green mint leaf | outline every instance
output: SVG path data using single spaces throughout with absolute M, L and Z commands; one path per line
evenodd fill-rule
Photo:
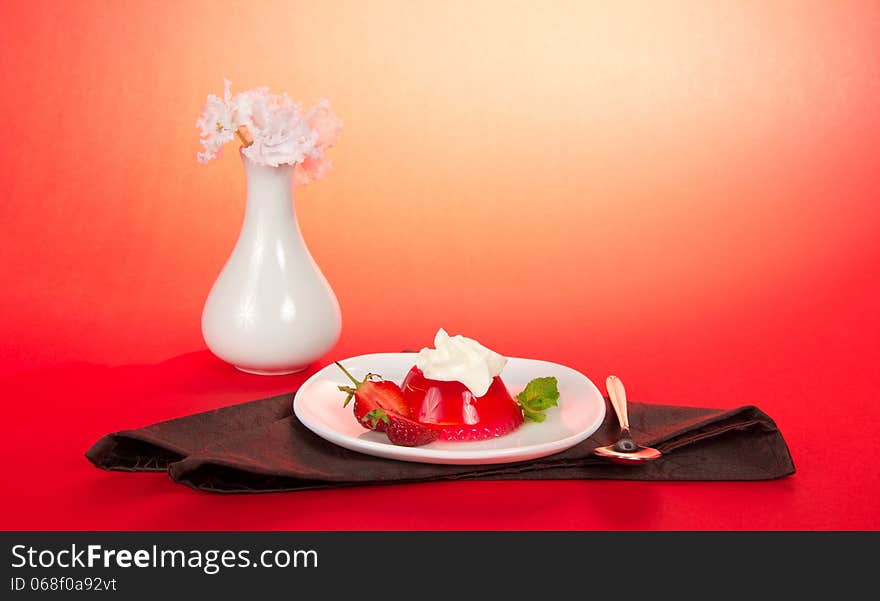
M 558 400 L 560 395 L 558 389 L 558 383 L 556 377 L 543 377 L 534 379 L 528 383 L 524 390 L 517 395 L 517 399 L 523 411 L 524 417 L 530 420 L 538 422 L 542 422 L 546 419 L 546 415 L 542 411 L 558 405 Z
M 384 410 L 377 408 L 365 414 L 361 421 L 365 423 L 369 423 L 372 428 L 375 428 L 377 424 L 381 421 L 385 422 L 387 424 L 391 422 Z
M 539 412 L 524 409 L 523 414 L 525 418 L 531 421 L 539 422 L 543 422 L 546 418 L 546 414 Z

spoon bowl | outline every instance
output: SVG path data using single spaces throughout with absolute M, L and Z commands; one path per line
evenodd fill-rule
M 643 463 L 660 457 L 662 454 L 659 450 L 649 447 L 640 446 L 634 451 L 623 452 L 615 450 L 614 445 L 599 447 L 593 451 L 598 455 L 604 457 L 618 463 L 630 465 Z
M 594 449 L 595 454 L 621 464 L 632 465 L 639 464 L 656 459 L 663 454 L 657 449 L 636 444 L 632 439 L 629 426 L 625 390 L 622 382 L 617 376 L 611 375 L 606 379 L 606 386 L 613 407 L 620 423 L 620 433 L 617 441 L 612 445 L 604 446 Z

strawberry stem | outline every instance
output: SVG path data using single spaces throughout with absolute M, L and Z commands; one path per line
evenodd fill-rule
M 355 384 L 355 387 L 359 387 L 362 383 L 356 380 L 337 360 L 336 362 L 334 362 L 344 373 L 351 381 L 351 382 Z

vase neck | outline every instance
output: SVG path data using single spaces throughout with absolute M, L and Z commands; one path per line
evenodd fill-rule
M 246 219 L 257 218 L 275 220 L 282 220 L 295 218 L 293 203 L 294 197 L 291 165 L 282 165 L 277 167 L 258 165 L 243 156 L 246 178 L 247 200 Z

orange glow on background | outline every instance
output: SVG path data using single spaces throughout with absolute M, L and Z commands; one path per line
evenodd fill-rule
M 494 343 L 544 351 L 575 335 L 592 347 L 620 329 L 683 328 L 722 316 L 764 313 L 791 298 L 833 287 L 839 277 L 866 277 L 865 251 L 877 251 L 880 30 L 876 11 L 829 4 L 811 8 L 691 4 L 687 10 L 632 4 L 551 3 L 550 10 L 529 3 L 287 2 L 226 3 L 130 4 L 108 2 L 6 4 L 4 19 L 4 141 L 2 146 L 4 279 L 18 282 L 3 295 L 5 327 L 30 332 L 20 344 L 42 346 L 32 328 L 70 340 L 64 358 L 119 359 L 120 348 L 142 359 L 160 358 L 175 348 L 200 346 L 198 315 L 205 295 L 237 236 L 244 204 L 242 169 L 234 152 L 205 167 L 194 162 L 198 136 L 193 124 L 207 92 L 219 92 L 226 76 L 239 88 L 266 84 L 310 103 L 321 94 L 329 97 L 346 124 L 330 178 L 298 191 L 298 212 L 310 248 L 340 297 L 346 322 L 389 348 L 422 343 L 438 325 L 477 336 L 496 331 Z M 143 344 L 144 331 L 167 323 L 166 337 Z M 541 326 L 524 332 L 516 322 L 540 314 Z M 107 329 L 114 341 L 92 335 Z
M 67 361 L 113 364 L 153 362 L 204 348 L 199 328 L 202 305 L 238 234 L 244 208 L 244 173 L 233 147 L 209 166 L 197 164 L 198 136 L 194 123 L 208 92 L 220 93 L 225 76 L 236 90 L 264 84 L 308 103 L 326 95 L 346 125 L 327 179 L 296 191 L 297 211 L 308 246 L 339 297 L 345 325 L 333 358 L 365 352 L 421 348 L 439 327 L 472 336 L 508 355 L 538 357 L 570 364 L 598 380 L 616 371 L 646 400 L 716 406 L 755 402 L 785 425 L 802 410 L 821 411 L 834 395 L 849 395 L 854 408 L 865 410 L 878 383 L 880 198 L 880 5 L 868 2 L 685 3 L 332 1 L 70 2 L 5 2 L 0 9 L 2 105 L 0 295 L 1 358 L 11 370 Z M 820 448 L 801 425 L 782 431 L 799 441 L 794 457 Z M 762 387 L 773 380 L 784 397 L 762 398 Z M 817 452 L 810 468 L 827 467 Z

